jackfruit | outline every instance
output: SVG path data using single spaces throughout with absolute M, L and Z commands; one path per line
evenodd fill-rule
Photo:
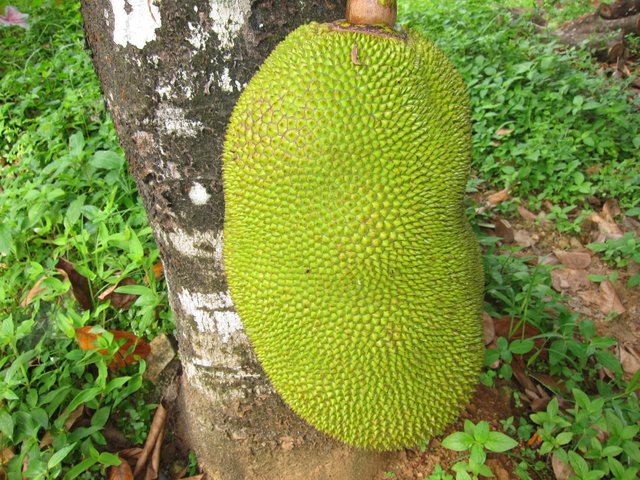
M 226 206 L 223 255 L 231 295 L 258 358 L 277 392 L 294 411 L 320 430 L 348 444 L 365 449 L 390 450 L 411 447 L 442 430 L 455 419 L 475 388 L 483 356 L 480 315 L 483 290 L 483 272 L 478 244 L 467 221 L 462 202 L 470 166 L 470 118 L 468 94 L 459 75 L 444 54 L 422 35 L 409 29 L 398 31 L 382 27 L 357 28 L 338 23 L 305 25 L 292 33 L 273 51 L 241 95 L 228 126 L 223 155 L 223 175 Z

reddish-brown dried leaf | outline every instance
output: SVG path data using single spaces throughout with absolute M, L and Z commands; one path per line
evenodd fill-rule
M 604 204 L 602 210 L 602 217 L 607 221 L 611 223 L 615 224 L 615 218 L 622 213 L 617 201 L 613 199 L 607 199 Z
M 59 258 L 57 263 L 56 268 L 64 272 L 71 283 L 73 293 L 75 298 L 83 309 L 88 310 L 92 308 L 93 304 L 90 285 L 86 277 L 82 276 L 77 272 L 72 264 L 63 258 Z
M 497 136 L 502 136 L 507 135 L 513 132 L 513 129 L 507 129 L 501 128 L 503 129 L 498 129 L 495 134 Z
M 7 448 L 3 448 L 0 452 L 0 465 L 2 465 L 6 463 L 10 460 L 15 456 L 14 452 L 11 449 Z
M 534 391 L 536 390 L 536 386 L 532 380 L 527 375 L 524 361 L 520 355 L 514 355 L 512 359 L 511 365 L 513 372 L 514 376 L 518 382 L 525 390 L 528 389 Z
M 109 330 L 109 333 L 113 334 L 115 341 L 125 340 L 117 353 L 113 358 L 109 366 L 110 368 L 115 369 L 120 368 L 138 361 L 137 357 L 145 359 L 150 352 L 150 346 L 143 340 L 130 332 L 114 330 Z M 76 338 L 81 349 L 86 350 L 92 350 L 97 349 L 103 355 L 107 354 L 106 349 L 100 349 L 96 344 L 97 339 L 103 334 L 91 332 L 93 326 L 87 326 L 76 329 Z M 132 352 L 129 351 L 135 346 Z
M 138 297 L 137 295 L 115 292 L 116 289 L 121 286 L 135 285 L 137 283 L 131 278 L 127 277 L 116 284 L 109 287 L 98 297 L 100 301 L 110 300 L 111 306 L 120 309 L 127 309 L 135 302 Z
M 575 476 L 575 474 L 571 466 L 565 463 L 554 453 L 552 455 L 552 466 L 553 470 L 556 480 L 566 480 Z
M 152 269 L 155 280 L 159 280 L 164 274 L 164 269 L 163 264 L 160 260 L 157 263 L 153 265 Z M 148 274 L 145 274 L 144 281 L 148 284 L 150 283 Z
M 128 448 L 120 451 L 119 456 L 124 459 L 131 463 L 135 464 L 140 457 L 141 453 L 142 453 L 143 449 L 139 447 Z
M 509 188 L 506 188 L 498 192 L 492 194 L 487 197 L 485 202 L 488 206 L 493 207 L 510 198 L 509 192 L 510 192 Z
M 534 221 L 537 219 L 537 215 L 522 206 L 518 206 L 517 209 L 518 212 L 523 219 L 527 221 Z
M 514 339 L 531 338 L 540 335 L 541 331 L 526 322 L 522 322 L 518 325 L 519 321 L 516 319 L 511 319 L 510 317 L 504 316 L 503 318 L 494 320 L 495 333 L 497 337 L 504 337 L 508 339 Z M 543 344 L 543 339 L 538 339 Z M 524 329 L 524 335 L 522 334 Z M 510 336 L 511 329 L 512 331 Z
M 535 432 L 527 442 L 527 446 L 534 448 L 536 448 L 542 443 L 542 439 L 538 433 L 539 432 Z
M 560 269 L 551 270 L 552 286 L 556 291 L 561 292 L 570 291 L 575 292 L 582 289 L 588 288 L 590 284 L 587 271 L 583 269 L 575 269 L 564 268 Z
M 534 379 L 545 387 L 549 390 L 553 392 L 557 392 L 566 393 L 566 387 L 564 383 L 558 378 L 544 373 L 536 372 L 529 375 Z
M 44 277 L 39 278 L 36 282 L 31 288 L 25 297 L 20 303 L 21 307 L 25 307 L 37 296 L 45 290 L 41 285 L 43 281 L 48 277 Z
M 500 319 L 494 319 L 495 337 L 503 337 L 509 340 L 522 339 L 527 339 L 540 336 L 541 331 L 526 322 L 522 322 L 522 324 L 518 325 L 518 320 L 506 316 Z M 523 356 L 526 360 L 544 347 L 544 340 L 541 338 L 535 338 L 534 340 L 535 348 Z M 514 358 L 520 356 L 514 354 Z M 544 352 L 540 355 L 545 356 Z
M 66 431 L 70 431 L 73 427 L 77 420 L 83 416 L 85 410 L 83 405 L 79 405 L 74 411 L 69 414 L 64 423 L 64 427 Z
M 603 242 L 609 239 L 616 239 L 624 236 L 621 230 L 615 222 L 606 219 L 596 213 L 592 213 L 588 218 L 589 220 L 598 225 L 598 227 L 600 234 L 596 241 Z
M 147 480 L 157 480 L 159 475 L 160 458 L 161 450 L 165 432 L 164 427 L 160 432 L 156 440 L 152 454 L 150 463 L 147 466 L 144 479 Z
M 489 345 L 495 338 L 495 330 L 494 321 L 492 317 L 487 313 L 483 311 L 483 325 L 484 337 L 485 345 Z
M 133 480 L 133 473 L 128 463 L 121 458 L 120 457 L 121 463 L 117 466 L 112 466 L 109 471 L 109 475 L 108 480 Z
M 601 311 L 606 314 L 613 313 L 621 314 L 625 312 L 625 308 L 619 298 L 612 283 L 608 279 L 600 283 L 600 298 L 599 303 Z
M 163 436 L 164 429 L 167 417 L 167 411 L 161 403 L 156 411 L 143 449 L 137 461 L 134 471 L 134 476 L 138 476 L 142 472 L 146 465 L 149 458 L 153 453 L 159 438 Z
M 512 226 L 510 222 L 505 219 L 497 219 L 495 222 L 495 234 L 502 239 L 504 243 L 512 243 L 514 240 L 514 231 Z
M 571 269 L 586 269 L 590 265 L 592 256 L 590 252 L 584 251 L 572 251 L 554 250 L 554 253 L 560 262 L 568 268 Z
M 630 375 L 634 375 L 640 368 L 640 353 L 631 348 L 626 346 L 619 347 L 619 352 L 620 362 L 622 366 L 624 373 Z
M 531 247 L 535 245 L 539 238 L 538 234 L 533 234 L 527 230 L 519 229 L 514 231 L 514 240 L 517 245 L 523 248 L 527 248 Z

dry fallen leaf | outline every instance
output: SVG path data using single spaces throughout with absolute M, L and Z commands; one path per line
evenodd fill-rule
M 506 188 L 490 195 L 486 198 L 485 203 L 490 207 L 494 207 L 504 201 L 510 198 L 509 192 L 510 192 L 509 188 Z
M 596 213 L 593 213 L 587 217 L 590 220 L 594 223 L 597 224 L 600 234 L 596 240 L 599 242 L 603 242 L 610 239 L 615 239 L 619 238 L 623 236 L 622 232 L 618 225 L 611 221 L 609 221 Z
M 621 314 L 625 312 L 625 308 L 619 298 L 613 285 L 608 279 L 600 283 L 600 294 L 599 305 L 602 312 L 606 314 L 614 313 Z
M 84 405 L 80 405 L 72 412 L 68 415 L 64 423 L 64 430 L 68 432 L 72 429 L 77 420 L 83 416 L 85 409 Z M 51 434 L 47 431 L 43 436 L 39 444 L 40 449 L 47 447 L 53 443 L 53 438 Z
M 25 297 L 20 303 L 21 307 L 25 307 L 37 296 L 45 290 L 41 285 L 43 281 L 48 277 L 44 277 L 39 278 L 36 282 L 31 288 Z
M 66 431 L 71 431 L 71 430 L 76 422 L 84 413 L 84 405 L 80 405 L 72 412 L 68 416 L 64 423 L 64 427 Z
M 560 460 L 555 452 L 552 456 L 552 466 L 553 470 L 556 480 L 566 480 L 575 476 L 573 469 L 567 464 Z
M 518 206 L 517 209 L 518 212 L 523 219 L 527 221 L 534 221 L 537 219 L 537 215 L 522 206 Z
M 83 309 L 88 310 L 92 308 L 93 304 L 90 285 L 86 277 L 83 276 L 76 271 L 73 264 L 62 258 L 59 258 L 55 268 L 62 272 L 68 278 L 71 284 L 74 296 Z
M 483 311 L 483 325 L 484 337 L 485 345 L 489 345 L 495 338 L 495 328 L 493 318 L 487 313 Z
M 143 340 L 130 332 L 114 330 L 107 331 L 111 333 L 116 341 L 125 340 L 109 365 L 110 368 L 120 368 L 133 363 L 137 363 L 138 359 L 135 357 L 146 358 L 150 351 L 149 345 Z M 99 352 L 104 355 L 107 353 L 106 349 L 100 349 L 96 346 L 96 342 L 103 333 L 94 333 L 91 331 L 94 327 L 90 326 L 87 326 L 76 329 L 76 339 L 81 349 L 86 350 L 90 350 L 99 349 Z M 131 351 L 135 345 L 135 348 Z
M 615 224 L 615 218 L 622 213 L 617 201 L 613 199 L 607 199 L 604 204 L 602 210 L 602 216 L 607 222 Z
M 164 274 L 164 269 L 163 264 L 160 260 L 157 263 L 153 265 L 152 269 L 155 280 L 159 280 Z M 144 281 L 148 284 L 150 283 L 148 274 L 145 274 Z
M 162 372 L 175 356 L 176 352 L 171 343 L 166 335 L 162 334 L 153 339 L 150 344 L 150 355 L 146 358 L 147 368 L 144 374 L 145 378 L 155 383 L 159 376 Z
M 620 362 L 622 366 L 624 373 L 631 376 L 635 374 L 640 368 L 640 353 L 631 348 L 626 346 L 621 346 L 623 347 L 619 347 L 619 354 Z
M 110 468 L 108 480 L 133 480 L 133 473 L 130 466 L 126 461 L 121 458 L 121 463 L 117 466 L 113 466 Z
M 137 295 L 115 292 L 116 289 L 121 286 L 135 285 L 137 283 L 132 279 L 127 277 L 116 284 L 112 285 L 99 295 L 98 299 L 102 301 L 110 300 L 111 306 L 120 309 L 127 309 L 135 302 L 138 297 Z
M 145 474 L 144 480 L 154 480 L 158 479 L 160 467 L 160 459 L 161 449 L 164 437 L 165 432 L 164 427 L 160 432 L 158 436 L 153 450 L 150 464 L 148 464 Z
M 587 268 L 590 264 L 592 258 L 590 253 L 585 251 L 574 251 L 554 250 L 554 253 L 560 262 L 568 268 L 571 269 L 583 269 Z
M 139 447 L 132 447 L 119 451 L 119 456 L 124 459 L 132 463 L 137 462 L 141 454 L 143 449 Z
M 163 434 L 167 416 L 167 411 L 161 403 L 155 412 L 145 444 L 136 463 L 134 471 L 134 476 L 138 476 L 146 465 L 149 458 L 153 454 L 159 439 Z
M 495 234 L 502 239 L 504 243 L 512 243 L 514 240 L 514 231 L 512 225 L 505 219 L 497 219 L 495 222 Z
M 536 391 L 536 386 L 526 373 L 525 369 L 525 365 L 524 361 L 521 356 L 517 355 L 513 357 L 511 364 L 514 376 L 520 385 L 526 390 Z
M 551 271 L 552 287 L 559 292 L 570 291 L 574 292 L 583 289 L 588 288 L 590 284 L 587 271 L 583 269 L 577 269 L 563 268 L 561 269 L 556 269 Z
M 532 234 L 525 230 L 519 229 L 514 231 L 514 240 L 517 245 L 523 248 L 529 248 L 535 245 L 539 238 L 537 234 Z
M 502 136 L 507 135 L 513 132 L 513 129 L 507 129 L 501 128 L 503 129 L 498 129 L 495 134 L 497 136 Z

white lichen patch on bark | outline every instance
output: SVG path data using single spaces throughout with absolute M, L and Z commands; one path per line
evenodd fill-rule
M 212 28 L 216 34 L 220 44 L 220 49 L 227 52 L 234 46 L 235 40 L 242 28 L 247 15 L 251 10 L 251 5 L 250 0 L 210 0 L 210 8 L 209 15 L 213 24 Z M 225 56 L 230 56 L 229 52 Z
M 189 22 L 188 27 L 190 31 L 190 36 L 186 39 L 192 46 L 198 50 L 202 50 L 206 45 L 206 43 L 210 36 L 209 32 L 204 31 L 200 25 Z
M 197 182 L 194 182 L 188 193 L 189 197 L 194 205 L 198 205 L 199 206 L 204 205 L 210 200 L 211 196 L 203 185 Z
M 160 103 L 156 113 L 156 120 L 159 126 L 165 133 L 170 134 L 187 137 L 196 137 L 203 128 L 203 124 L 199 121 L 186 118 L 183 109 L 164 103 Z
M 193 97 L 193 77 L 185 70 L 181 69 L 177 69 L 170 79 L 161 78 L 156 88 L 156 91 L 162 100 L 183 99 L 189 99 Z
M 213 263 L 209 269 L 214 270 L 219 270 L 222 266 L 222 232 L 213 230 L 188 232 L 184 230 L 177 228 L 173 231 L 159 231 L 159 235 L 163 236 L 163 240 L 175 249 L 181 254 L 186 256 L 195 257 L 211 260 Z
M 233 92 L 233 87 L 231 81 L 230 73 L 228 68 L 226 67 L 225 67 L 222 72 L 219 79 L 219 85 L 222 91 L 229 92 Z
M 125 47 L 129 44 L 141 49 L 150 41 L 155 40 L 156 36 L 155 30 L 161 27 L 161 20 L 159 8 L 151 2 L 147 0 L 110 0 L 114 18 L 114 24 L 113 37 L 114 43 Z
M 182 289 L 178 294 L 178 300 L 180 301 L 181 309 L 193 318 L 200 333 L 217 333 L 223 342 L 227 342 L 235 332 L 242 330 L 242 324 L 237 314 L 232 310 L 233 306 L 230 296 L 227 292 L 219 292 L 209 293 L 193 292 Z

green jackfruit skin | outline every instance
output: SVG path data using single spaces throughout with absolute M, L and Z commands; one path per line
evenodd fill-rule
M 224 259 L 231 295 L 256 353 L 273 386 L 289 406 L 318 429 L 357 448 L 391 450 L 414 446 L 455 420 L 475 388 L 484 353 L 480 318 L 483 290 L 483 272 L 478 245 L 465 216 L 462 203 L 470 162 L 470 117 L 468 97 L 461 78 L 441 51 L 418 33 L 406 30 L 404 39 L 339 31 L 327 25 L 309 24 L 290 34 L 272 53 L 244 91 L 231 117 L 223 157 L 225 200 Z

